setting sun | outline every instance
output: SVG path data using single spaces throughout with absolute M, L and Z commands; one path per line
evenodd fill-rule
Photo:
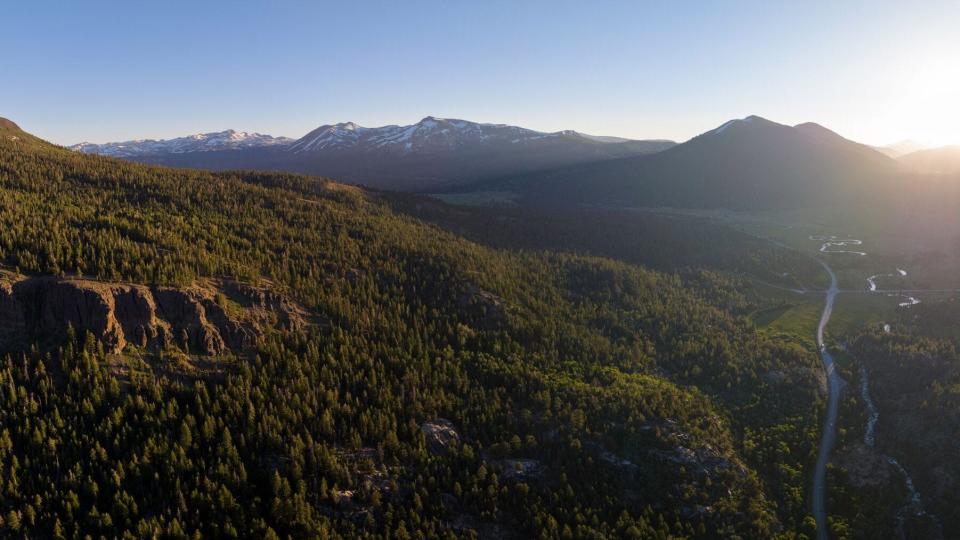
M 916 58 L 917 65 L 905 68 L 900 77 L 894 77 L 891 82 L 899 91 L 899 95 L 886 115 L 885 120 L 889 127 L 890 133 L 889 137 L 908 137 L 930 147 L 951 144 L 960 144 L 960 63 L 955 58 L 945 59 Z

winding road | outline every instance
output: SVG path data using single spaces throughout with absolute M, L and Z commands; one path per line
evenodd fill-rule
M 825 420 L 815 468 L 812 501 L 813 512 L 817 525 L 817 540 L 828 540 L 828 526 L 826 518 L 826 471 L 830 453 L 835 441 L 840 392 L 845 384 L 844 380 L 840 377 L 835 368 L 834 361 L 827 348 L 824 341 L 824 330 L 830 319 L 838 288 L 836 275 L 826 262 L 817 259 L 831 277 L 831 286 L 826 292 L 825 303 L 816 333 L 816 341 L 827 378 L 828 390 L 828 397 L 827 412 Z
M 826 475 L 830 454 L 835 443 L 840 394 L 846 383 L 836 371 L 833 357 L 827 349 L 824 339 L 824 330 L 831 317 L 837 293 L 877 293 L 907 298 L 906 302 L 899 303 L 900 307 L 909 307 L 921 301 L 904 293 L 960 292 L 960 289 L 904 289 L 890 290 L 877 288 L 876 279 L 883 277 L 907 276 L 906 270 L 896 268 L 896 274 L 878 274 L 867 278 L 869 288 L 865 290 L 839 290 L 836 274 L 823 259 L 813 257 L 831 277 L 830 287 L 825 291 L 792 289 L 775 285 L 767 285 L 801 294 L 825 292 L 825 302 L 816 333 L 816 342 L 827 379 L 828 391 L 827 413 L 824 422 L 814 473 L 812 508 L 817 527 L 817 540 L 828 540 L 829 536 L 826 508 Z M 912 512 L 917 516 L 927 516 L 939 529 L 939 523 L 936 518 L 924 510 L 918 493 L 914 487 L 911 478 L 895 458 L 885 456 L 889 463 L 903 475 L 910 497 L 909 503 L 897 512 L 897 528 L 902 538 L 906 512 Z M 863 257 L 868 254 L 862 250 L 836 249 L 863 245 L 861 240 L 830 235 L 809 236 L 810 240 L 822 242 L 818 252 L 826 254 L 849 254 Z M 861 391 L 868 408 L 868 418 L 864 441 L 867 446 L 874 446 L 875 428 L 879 415 L 870 397 L 865 374 L 862 370 Z M 788 245 L 770 238 L 764 238 L 774 244 L 791 250 Z M 884 328 L 888 333 L 891 327 L 888 323 Z
M 817 525 L 817 540 L 829 540 L 826 506 L 826 475 L 830 454 L 835 442 L 840 393 L 846 383 L 837 373 L 833 359 L 824 342 L 824 330 L 830 319 L 836 296 L 839 292 L 836 274 L 824 260 L 816 258 L 830 276 L 832 282 L 826 292 L 825 301 L 816 334 L 816 341 L 827 378 L 828 390 L 828 404 L 815 468 L 812 498 L 812 509 Z M 901 473 L 910 496 L 909 502 L 897 512 L 897 530 L 901 537 L 905 537 L 904 527 L 908 513 L 929 518 L 939 529 L 939 523 L 936 518 L 924 510 L 920 496 L 914 486 L 910 476 L 897 460 L 886 455 L 887 462 Z M 879 414 L 869 394 L 865 368 L 861 364 L 861 393 L 868 410 L 868 416 L 864 439 L 866 445 L 873 448 L 875 441 L 875 428 Z M 829 236 L 811 236 L 809 240 L 822 241 L 820 253 L 841 253 L 865 256 L 866 252 L 832 248 L 863 245 L 861 240 Z M 894 292 L 877 289 L 876 279 L 883 277 L 907 276 L 906 270 L 896 268 L 896 274 L 879 274 L 868 277 L 869 293 L 885 293 L 889 296 L 902 296 L 908 300 L 898 304 L 902 307 L 909 307 L 921 301 L 905 294 L 903 290 Z M 889 324 L 884 328 L 889 332 Z

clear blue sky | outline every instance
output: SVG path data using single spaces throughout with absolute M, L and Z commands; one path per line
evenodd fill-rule
M 274 1 L 120 2 L 31 0 L 3 4 L 0 58 L 0 113 L 36 134 L 61 144 L 170 137 L 229 128 L 298 137 L 320 124 L 351 120 L 366 125 L 414 122 L 427 115 L 516 124 L 543 130 L 575 129 L 594 134 L 685 139 L 734 117 L 758 114 L 787 124 L 815 120 L 850 137 L 879 144 L 909 137 L 934 143 L 960 142 L 960 2 L 893 3 L 889 2 L 640 2 L 486 1 L 294 2 Z

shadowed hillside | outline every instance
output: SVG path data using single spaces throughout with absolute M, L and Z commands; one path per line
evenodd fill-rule
M 802 124 L 792 128 L 755 116 L 734 120 L 672 148 L 653 155 L 612 160 L 482 182 L 458 191 L 502 191 L 518 193 L 521 201 L 529 204 L 569 206 L 575 203 L 612 206 L 666 206 L 692 208 L 793 208 L 823 204 L 840 205 L 889 191 L 897 180 L 898 166 L 895 161 L 866 146 L 847 140 L 816 124 Z

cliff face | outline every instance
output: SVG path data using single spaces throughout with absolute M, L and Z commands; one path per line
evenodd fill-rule
M 19 348 L 34 340 L 47 341 L 64 337 L 69 326 L 81 333 L 89 331 L 112 353 L 121 352 L 127 345 L 158 350 L 173 345 L 193 354 L 216 355 L 228 350 L 242 350 L 255 346 L 268 327 L 298 328 L 305 323 L 304 311 L 291 302 L 269 291 L 233 282 L 211 282 L 188 288 L 158 287 L 77 279 L 48 277 L 30 278 L 6 275 L 0 278 L 0 351 Z

